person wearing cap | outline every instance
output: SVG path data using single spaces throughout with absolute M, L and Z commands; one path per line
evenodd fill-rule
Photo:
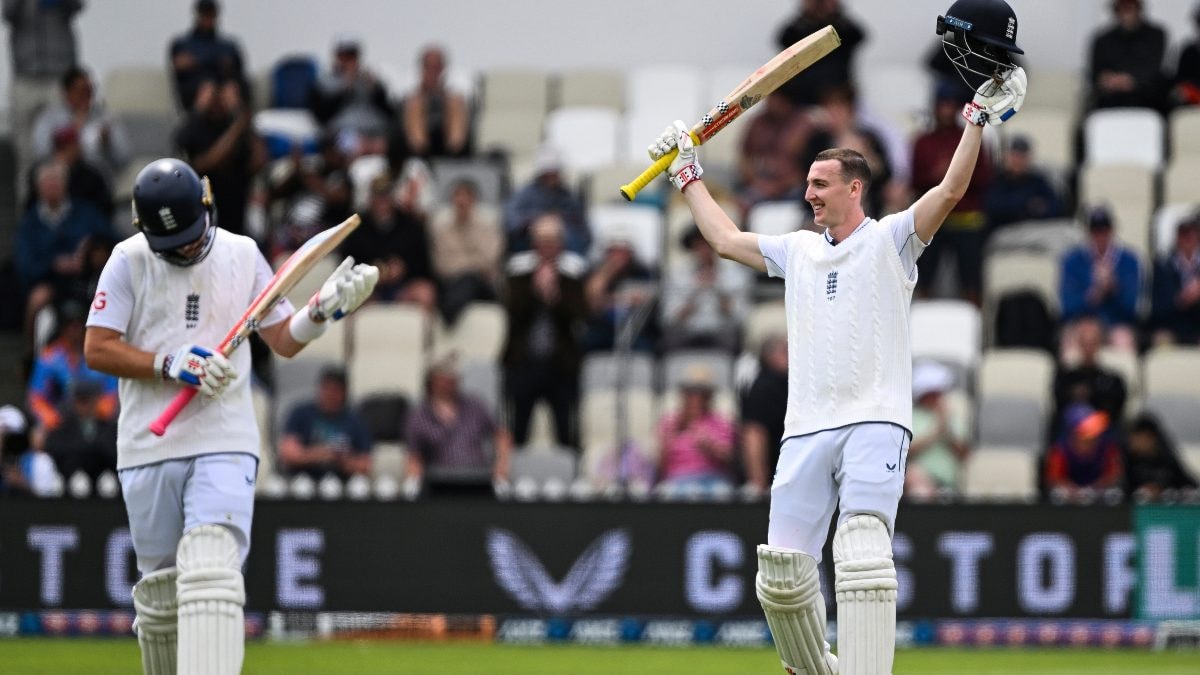
M 1186 44 L 1180 52 L 1173 78 L 1172 103 L 1176 105 L 1200 105 L 1200 36 Z M 1200 31 L 1200 2 L 1197 2 L 1191 16 L 1197 30 Z
M 539 148 L 534 159 L 534 179 L 511 196 L 504 209 L 504 225 L 508 242 L 507 249 L 510 254 L 525 251 L 530 248 L 530 227 L 535 220 L 548 212 L 557 214 L 564 228 L 566 250 L 587 257 L 592 243 L 592 233 L 588 225 L 582 200 L 578 194 L 569 188 L 563 176 L 564 162 L 560 151 L 552 145 L 546 144 Z
M 639 259 L 633 245 L 632 236 L 624 226 L 618 226 L 605 233 L 602 241 L 603 253 L 586 279 L 585 288 L 589 314 L 588 327 L 584 340 L 586 350 L 614 350 L 617 335 L 625 318 L 652 298 L 655 272 Z M 651 317 L 634 338 L 633 349 L 646 351 L 652 350 L 659 331 L 656 317 Z
M 383 154 L 386 150 L 386 138 L 393 113 L 386 87 L 372 72 L 363 66 L 361 61 L 362 47 L 360 39 L 353 35 L 339 35 L 335 41 L 331 70 L 319 76 L 313 88 L 310 99 L 310 108 L 319 123 L 326 129 L 355 138 L 353 156 L 361 154 Z
M 296 405 L 289 411 L 279 442 L 279 465 L 286 475 L 306 474 L 317 481 L 327 474 L 333 474 L 344 480 L 354 475 L 364 475 L 370 473 L 372 440 L 367 424 L 347 403 L 347 379 L 344 370 L 336 367 L 327 367 L 319 374 L 314 398 Z
M 1123 487 L 1124 471 L 1121 448 L 1114 433 L 1110 430 L 1111 420 L 1106 413 L 1094 410 L 1085 404 L 1080 404 L 1066 410 L 1064 430 L 1046 453 L 1044 472 L 1045 487 L 1048 495 L 1058 500 L 1081 499 L 1106 489 Z
M 1167 84 L 1162 70 L 1167 46 L 1167 34 L 1161 27 L 1146 19 L 1142 0 L 1113 0 L 1110 5 L 1115 19 L 1114 24 L 1097 32 L 1091 42 L 1088 63 L 1088 72 L 1091 85 L 1090 101 L 1093 108 L 1133 107 L 1164 108 Z
M 658 476 L 660 484 L 675 488 L 699 487 L 708 489 L 719 486 L 732 487 L 733 475 L 735 425 L 729 418 L 713 409 L 712 405 L 716 384 L 712 370 L 705 365 L 697 363 L 687 368 L 678 384 L 681 399 L 678 410 L 665 414 L 659 422 L 656 433 L 659 446 L 659 463 Z
M 49 432 L 58 427 L 72 391 L 81 385 L 90 384 L 97 391 L 93 402 L 96 417 L 105 421 L 114 420 L 117 410 L 117 377 L 90 369 L 84 358 L 84 322 L 87 316 L 87 307 L 76 301 L 66 301 L 58 306 L 57 335 L 40 353 L 34 363 L 28 387 L 27 403 L 36 423 L 42 431 Z
M 244 61 L 240 47 L 235 40 L 226 34 L 218 32 L 220 8 L 216 0 L 197 0 L 194 6 L 194 22 L 190 31 L 175 38 L 170 44 L 168 54 L 174 76 L 175 92 L 181 107 L 185 110 L 190 110 L 200 87 L 206 81 L 234 81 L 241 88 L 243 98 L 248 98 L 249 91 L 244 69 Z
M 86 70 L 77 66 L 67 71 L 60 80 L 61 99 L 48 107 L 39 115 L 33 129 L 32 139 L 35 155 L 39 158 L 45 158 L 53 153 L 55 145 L 54 138 L 57 130 L 70 126 L 78 132 L 84 160 L 99 169 L 109 181 L 130 159 L 132 151 L 128 134 L 119 120 L 112 118 L 101 104 L 96 101 L 92 79 Z
M 724 349 L 732 353 L 740 346 L 741 323 L 748 305 L 752 280 L 745 267 L 719 257 L 697 229 L 694 225 L 682 235 L 680 243 L 688 254 L 682 265 L 673 266 L 661 298 L 661 319 L 664 348 L 668 349 L 683 348 L 711 348 Z
M 984 204 L 988 235 L 1011 223 L 1062 217 L 1062 200 L 1044 173 L 1033 165 L 1033 148 L 1030 139 L 1023 135 L 1015 135 L 1010 139 L 1003 156 L 1003 164 L 987 191 Z
M 1112 214 L 1106 206 L 1095 206 L 1088 211 L 1085 218 L 1088 230 L 1088 240 L 1064 254 L 1061 263 L 1060 290 L 1061 318 L 1064 324 L 1062 335 L 1062 353 L 1070 358 L 1076 349 L 1073 324 L 1082 317 L 1092 315 L 1099 319 L 1107 333 L 1106 344 L 1131 351 L 1136 347 L 1135 327 L 1137 320 L 1137 306 L 1141 285 L 1141 268 L 1136 255 L 1122 244 L 1115 234 Z
M 470 123 L 468 105 L 464 96 L 448 87 L 444 78 L 446 63 L 445 51 L 437 45 L 429 45 L 422 49 L 419 57 L 420 77 L 417 87 L 404 98 L 401 111 L 402 115 L 403 140 L 406 153 L 424 157 L 462 156 L 466 154 Z
M 945 395 L 953 386 L 954 374 L 946 365 L 930 361 L 922 361 L 913 365 L 913 438 L 909 450 L 905 479 L 905 495 L 915 500 L 928 500 L 944 492 L 958 493 L 960 468 L 970 452 L 967 422 L 961 411 L 948 405 Z
M 1200 214 L 1193 214 L 1178 225 L 1173 249 L 1157 261 L 1154 268 L 1152 287 L 1152 305 L 1150 322 L 1155 344 L 1200 344 Z

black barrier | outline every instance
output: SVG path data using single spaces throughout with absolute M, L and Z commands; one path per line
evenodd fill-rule
M 767 509 L 763 504 L 501 503 L 490 501 L 344 502 L 259 502 L 246 576 L 250 609 L 573 615 L 753 616 L 760 612 L 753 590 L 754 547 L 765 538 Z M 894 547 L 900 584 L 898 607 L 902 617 L 1003 617 L 1128 618 L 1136 578 L 1134 540 L 1127 506 L 902 506 Z M 117 501 L 11 500 L 0 502 L 0 609 L 127 607 L 136 571 L 122 505 Z M 832 573 L 828 549 L 823 566 L 827 582 Z

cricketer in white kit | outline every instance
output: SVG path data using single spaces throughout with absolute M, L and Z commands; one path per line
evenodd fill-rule
M 1019 68 L 1009 71 L 1001 84 L 984 84 L 963 113 L 968 122 L 943 181 L 903 211 L 877 221 L 863 214 L 863 197 L 872 179 L 864 156 L 851 149 L 831 149 L 818 154 L 808 173 L 806 198 L 823 233 L 800 231 L 774 237 L 740 231 L 705 189 L 695 147 L 685 125 L 678 121 L 648 148 L 654 160 L 678 146 L 680 151 L 668 171 L 672 183 L 680 189 L 703 235 L 720 255 L 784 280 L 789 357 L 789 382 L 784 438 L 772 486 L 767 544 L 759 546 L 756 590 L 785 670 L 794 674 L 888 675 L 894 658 L 897 584 L 891 545 L 911 431 L 911 351 L 909 337 L 909 306 L 917 277 L 916 260 L 965 192 L 978 158 L 985 123 L 999 124 L 1020 107 L 1025 91 L 1025 75 Z M 833 541 L 839 655 L 833 655 L 825 638 L 826 611 L 817 569 L 833 512 L 841 506 Z
M 135 234 L 119 244 L 102 272 L 87 323 L 85 357 L 90 367 L 119 377 L 118 468 L 141 580 L 133 588 L 137 632 L 145 674 L 231 674 L 241 672 L 244 649 L 244 583 L 241 571 L 249 546 L 260 438 L 250 394 L 250 349 L 237 349 L 228 360 L 214 349 L 274 274 L 253 240 L 217 228 L 209 184 L 181 160 L 161 159 L 147 165 L 137 176 L 133 193 Z M 345 259 L 304 310 L 296 313 L 286 299 L 273 309 L 257 331 L 275 353 L 290 357 L 324 332 L 327 318 L 352 313 L 370 294 L 379 275 L 376 268 Z M 149 432 L 150 424 L 182 388 L 191 386 L 204 395 L 191 401 L 162 438 Z

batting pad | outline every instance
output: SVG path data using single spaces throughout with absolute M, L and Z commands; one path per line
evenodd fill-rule
M 759 571 L 756 577 L 756 594 L 761 604 L 785 670 L 795 675 L 836 675 L 838 662 L 828 651 L 828 646 L 824 639 L 826 622 L 824 600 L 821 594 L 816 558 L 794 550 L 759 544 L 757 548 Z
M 177 634 L 176 568 L 172 567 L 146 574 L 133 588 L 132 596 L 136 614 L 134 625 L 141 653 L 144 675 L 176 675 Z
M 177 554 L 179 574 L 177 582 L 179 615 L 178 644 L 178 675 L 235 675 L 241 671 L 244 653 L 244 628 L 243 607 L 245 602 L 244 583 L 241 571 L 239 547 L 232 533 L 224 527 L 217 525 L 203 525 L 186 532 L 180 542 Z
M 885 675 L 891 673 L 895 649 L 897 584 L 889 531 L 883 521 L 872 515 L 855 515 L 846 520 L 835 532 L 833 544 L 833 557 L 835 565 L 835 588 L 838 611 L 838 654 L 842 675 Z

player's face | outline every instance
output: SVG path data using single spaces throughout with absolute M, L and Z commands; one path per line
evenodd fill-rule
M 846 181 L 841 171 L 841 164 L 836 160 L 823 160 L 812 163 L 808 176 L 808 184 L 805 199 L 813 209 L 815 223 L 822 227 L 833 227 L 839 224 L 851 208 L 851 183 Z

